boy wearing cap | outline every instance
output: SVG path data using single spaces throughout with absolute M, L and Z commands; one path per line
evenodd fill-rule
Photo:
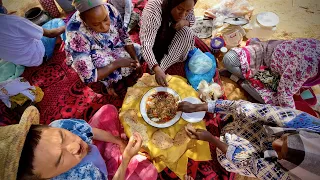
M 157 172 L 154 166 L 144 156 L 136 155 L 141 148 L 142 140 L 140 134 L 134 134 L 130 139 L 127 146 L 118 136 L 120 132 L 120 126 L 116 108 L 110 105 L 106 105 L 101 108 L 90 121 L 90 125 L 83 120 L 71 119 L 53 121 L 49 126 L 35 125 L 39 123 L 39 113 L 37 109 L 32 106 L 26 109 L 21 119 L 19 124 L 15 125 L 0 127 L 0 158 L 2 159 L 0 163 L 0 179 L 12 180 L 19 179 L 105 179 L 157 179 Z M 118 155 L 122 152 L 122 156 Z

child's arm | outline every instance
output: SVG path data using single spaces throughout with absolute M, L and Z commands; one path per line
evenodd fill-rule
M 121 152 L 123 152 L 126 146 L 126 145 L 123 140 L 119 137 L 114 136 L 110 133 L 106 131 L 100 129 L 94 128 L 92 128 L 93 136 L 93 140 L 96 140 L 106 142 L 110 142 L 116 144 L 118 144 L 120 147 Z
M 124 180 L 125 178 L 126 170 L 130 161 L 132 157 L 138 153 L 142 145 L 142 140 L 141 136 L 137 133 L 135 133 L 130 139 L 127 146 L 126 147 L 123 154 L 123 159 L 121 164 L 120 165 L 113 178 L 113 180 Z

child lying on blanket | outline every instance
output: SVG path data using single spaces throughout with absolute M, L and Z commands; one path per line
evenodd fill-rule
M 31 125 L 30 129 L 27 135 L 21 155 L 18 174 L 18 179 L 30 179 L 34 178 L 49 179 L 94 179 L 114 179 L 118 180 L 127 179 L 146 179 L 151 180 L 157 178 L 157 172 L 154 166 L 143 155 L 136 155 L 140 150 L 142 143 L 142 137 L 137 133 L 132 136 L 126 146 L 122 139 L 117 136 L 120 134 L 120 127 L 117 110 L 113 105 L 105 105 L 98 111 L 90 121 L 89 124 L 82 120 L 72 119 L 57 120 L 52 122 L 49 126 L 43 125 Z
M 190 127 L 185 128 L 188 134 L 191 138 L 211 142 L 217 147 L 217 157 L 219 162 L 226 170 L 246 176 L 262 179 L 320 179 L 320 173 L 316 164 L 320 162 L 320 119 L 303 112 L 294 109 L 278 107 L 269 105 L 256 104 L 245 101 L 216 100 L 205 104 L 193 104 L 186 102 L 179 103 L 179 110 L 189 113 L 200 111 L 207 111 L 213 113 L 222 113 L 231 114 L 234 120 L 223 127 L 220 138 L 214 137 L 210 132 Z

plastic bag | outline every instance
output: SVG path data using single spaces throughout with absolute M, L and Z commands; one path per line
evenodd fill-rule
M 212 8 L 205 11 L 205 16 L 209 17 L 214 19 L 213 24 L 215 27 L 219 27 L 223 25 L 225 19 L 231 17 L 243 17 L 249 20 L 253 12 L 254 8 L 249 4 L 247 0 L 221 0 L 221 2 Z
M 199 74 L 204 74 L 208 72 L 212 67 L 212 60 L 200 50 L 198 49 L 193 55 L 190 60 L 188 64 L 189 68 L 192 73 Z
M 215 58 L 212 54 L 208 52 L 204 53 L 200 50 L 196 48 L 189 52 L 188 57 L 186 61 L 185 68 L 186 76 L 189 82 L 193 88 L 197 90 L 198 84 L 203 80 L 207 81 L 208 83 L 212 82 L 212 78 L 213 78 L 216 72 L 216 62 Z M 189 63 L 191 59 L 198 50 L 199 52 L 197 53 L 200 53 L 206 56 L 208 56 L 212 63 L 210 70 L 203 74 L 196 74 L 192 72 L 189 68 Z M 202 69 L 199 71 L 202 71 L 207 69 L 203 69 L 199 68 Z
M 54 50 L 56 42 L 56 38 L 50 38 L 43 36 L 41 39 L 42 43 L 44 44 L 45 50 L 45 54 L 47 57 L 47 59 L 50 59 L 53 55 Z M 56 18 L 56 19 L 51 20 L 41 26 L 46 29 L 52 29 L 60 27 L 65 25 L 64 21 L 61 19 Z M 65 41 L 66 37 L 65 33 L 64 33 L 60 35 L 63 41 Z

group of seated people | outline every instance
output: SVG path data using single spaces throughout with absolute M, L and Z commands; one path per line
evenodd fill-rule
M 317 164 L 320 160 L 320 119 L 294 109 L 290 99 L 300 86 L 307 83 L 318 83 L 320 41 L 304 39 L 295 41 L 257 42 L 245 49 L 233 49 L 226 56 L 225 63 L 230 71 L 242 78 L 248 74 L 266 64 L 283 75 L 286 79 L 279 82 L 279 84 L 293 85 L 289 89 L 281 85 L 279 104 L 286 107 L 258 104 L 242 101 L 217 100 L 209 103 L 196 105 L 185 102 L 179 104 L 179 111 L 186 112 L 206 111 L 212 113 L 222 113 L 231 115 L 223 129 L 220 137 L 214 137 L 210 132 L 197 129 L 185 129 L 191 138 L 210 142 L 217 147 L 217 159 L 226 170 L 246 176 L 262 179 L 320 179 Z M 0 58 L 12 63 L 29 67 L 38 66 L 47 60 L 44 44 L 41 40 L 42 36 L 55 37 L 66 32 L 65 47 L 67 62 L 78 74 L 81 80 L 87 84 L 100 81 L 105 85 L 110 95 L 117 95 L 114 88 L 117 82 L 133 73 L 141 74 L 141 60 L 146 61 L 160 86 L 167 86 L 165 71 L 174 64 L 185 61 L 189 51 L 194 48 L 194 35 L 189 27 L 193 25 L 195 19 L 193 10 L 196 0 L 149 0 L 142 13 L 140 35 L 141 47 L 131 41 L 121 15 L 115 7 L 102 0 L 74 0 L 73 4 L 77 10 L 65 26 L 49 30 L 36 25 L 26 19 L 0 12 Z M 139 153 L 142 142 L 141 137 L 137 132 L 127 142 L 119 136 L 122 132 L 117 109 L 111 105 L 104 105 L 88 123 L 82 120 L 72 119 L 57 120 L 48 125 L 39 125 L 38 110 L 32 106 L 26 109 L 18 125 L 0 127 L 0 153 L 7 160 L 1 163 L 0 179 L 149 179 L 157 179 L 158 173 L 150 161 Z M 253 66 L 246 59 L 251 54 L 260 61 Z M 290 79 L 292 74 L 302 77 L 294 81 Z M 299 62 L 299 58 L 303 58 L 303 63 Z M 185 179 L 192 179 L 187 175 Z
M 157 179 L 157 171 L 150 161 L 143 155 L 136 155 L 140 150 L 143 142 L 138 132 L 131 136 L 127 145 L 120 136 L 121 129 L 117 109 L 111 105 L 105 105 L 93 116 L 89 123 L 78 119 L 69 119 L 57 120 L 48 125 L 39 125 L 39 114 L 37 109 L 32 106 L 25 111 L 18 125 L 0 127 L 0 141 L 1 159 L 6 158 L 0 165 L 1 170 L 5 173 L 0 174 L 0 179 L 114 179 L 118 180 L 129 179 Z M 192 104 L 188 102 L 181 102 L 178 107 L 180 111 L 189 113 L 200 111 L 206 111 L 212 113 L 224 113 L 232 115 L 232 119 L 227 120 L 227 125 L 223 127 L 220 137 L 216 137 L 206 130 L 186 128 L 189 137 L 198 140 L 207 141 L 217 147 L 217 158 L 220 164 L 227 170 L 241 175 L 263 179 L 307 179 L 316 180 L 320 177 L 318 164 L 320 160 L 320 119 L 303 112 L 293 109 L 252 103 L 245 101 L 216 100 L 205 104 Z M 192 179 L 189 175 L 185 179 Z

